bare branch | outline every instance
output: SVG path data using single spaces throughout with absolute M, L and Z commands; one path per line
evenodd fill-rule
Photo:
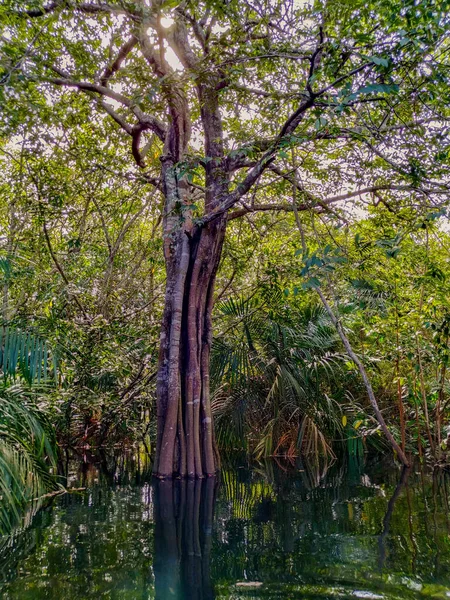
M 87 321 L 89 318 L 83 306 L 79 300 L 76 294 L 70 293 L 70 283 L 53 250 L 51 243 L 50 238 L 44 217 L 42 217 L 44 235 L 49 252 L 54 264 L 56 268 L 60 274 L 64 282 L 68 287 L 68 291 L 70 295 L 73 299 L 83 314 L 83 315 Z
M 164 58 L 165 57 L 157 53 L 151 42 L 147 33 L 148 24 L 144 23 L 140 29 L 139 36 L 139 41 L 142 54 L 154 72 L 160 79 L 174 72 L 173 70 Z
M 324 41 L 324 35 L 323 26 L 320 26 L 319 31 L 319 41 L 311 57 L 309 73 L 306 88 L 310 95 L 313 95 L 313 92 L 311 84 L 313 75 L 320 64 L 323 51 Z
M 136 162 L 138 166 L 143 167 L 145 166 L 144 159 L 144 153 L 140 151 L 140 140 L 142 133 L 147 130 L 151 129 L 150 125 L 146 125 L 145 123 L 139 123 L 132 128 L 131 133 L 133 138 L 132 147 L 132 152 Z
M 205 216 L 202 220 L 202 224 L 208 223 L 229 210 L 243 196 L 247 193 L 273 161 L 284 137 L 292 133 L 300 123 L 306 111 L 314 105 L 314 98 L 307 98 L 289 118 L 283 126 L 272 146 L 249 171 L 242 182 L 238 184 L 235 190 L 229 194 L 225 201 L 220 205 L 211 213 Z
M 113 108 L 113 107 L 102 100 L 100 104 L 105 111 L 111 116 L 116 123 L 130 135 L 132 135 L 133 127 L 126 122 Z
M 299 54 L 276 52 L 267 53 L 253 56 L 234 57 L 226 60 L 219 64 L 218 66 L 224 66 L 232 64 L 247 62 L 264 59 L 282 58 L 286 59 L 295 60 L 311 61 L 311 55 L 303 55 Z
M 315 206 L 311 202 L 299 204 L 295 207 L 299 211 L 304 211 L 313 208 L 321 208 L 326 211 L 327 206 L 334 203 L 347 200 L 362 195 L 371 193 L 375 194 L 381 191 L 392 191 L 415 192 L 426 195 L 433 194 L 442 194 L 447 192 L 441 189 L 419 188 L 409 185 L 397 185 L 385 184 L 387 185 L 370 186 L 353 191 L 323 199 L 314 198 L 311 196 L 312 201 L 317 205 Z M 238 218 L 253 212 L 268 212 L 272 211 L 276 212 L 283 211 L 290 212 L 294 210 L 293 204 L 283 204 L 245 205 L 244 203 L 244 207 L 233 212 L 228 216 L 228 220 Z M 298 189 L 305 193 L 309 194 L 300 186 Z
M 162 52 L 158 55 L 150 40 L 147 31 L 150 22 L 144 22 L 139 31 L 139 42 L 142 53 L 144 57 L 153 70 L 156 75 L 160 78 L 162 91 L 168 105 L 171 117 L 171 121 L 167 137 L 165 140 L 168 153 L 177 162 L 183 154 L 186 148 L 190 137 L 191 127 L 189 104 L 186 96 L 181 85 L 179 85 L 179 79 L 177 75 L 166 61 Z M 140 119 L 141 125 L 146 122 Z
M 237 91 L 268 98 L 281 99 L 292 99 L 300 97 L 305 95 L 304 92 L 283 92 L 275 90 L 271 91 L 267 91 L 255 88 L 251 88 L 246 86 L 236 84 L 232 84 L 228 86 L 227 85 L 228 89 Z
M 371 68 L 375 67 L 373 63 L 364 63 L 364 64 L 341 76 L 336 79 L 335 81 L 324 88 L 315 95 L 318 97 L 323 95 L 327 92 L 346 79 L 347 79 L 369 67 Z
M 35 9 L 31 9 L 18 12 L 18 16 L 35 18 L 48 15 L 58 9 L 70 9 L 88 14 L 124 14 L 136 20 L 137 16 L 120 6 L 103 2 L 97 4 L 93 3 L 74 3 L 67 0 L 56 0 L 41 8 Z
M 41 80 L 61 86 L 76 88 L 80 90 L 93 92 L 109 98 L 130 108 L 132 104 L 131 100 L 125 96 L 106 87 L 89 82 L 76 81 L 66 78 L 54 78 L 48 77 Z
M 196 38 L 205 53 L 207 50 L 207 44 L 206 35 L 203 26 L 202 22 L 199 22 L 186 11 L 182 7 L 177 7 L 176 12 L 179 14 L 187 21 L 191 24 L 194 34 Z
M 101 78 L 100 82 L 102 86 L 106 87 L 110 78 L 120 69 L 123 62 L 138 42 L 137 38 L 133 35 L 120 49 L 116 58 L 114 62 L 106 68 Z
M 232 212 L 228 216 L 228 221 L 231 220 L 242 217 L 251 213 L 258 212 L 293 212 L 294 208 L 292 204 L 281 203 L 283 204 L 269 204 L 265 205 L 261 204 L 244 205 L 243 209 L 238 209 Z M 299 211 L 304 211 L 308 210 L 312 208 L 310 204 L 303 204 L 296 205 L 296 209 Z
M 164 142 L 166 134 L 166 127 L 159 119 L 145 113 L 127 97 L 102 85 L 89 82 L 78 81 L 72 80 L 68 74 L 53 66 L 48 66 L 54 71 L 62 77 L 58 78 L 44 78 L 40 81 L 46 81 L 61 86 L 76 88 L 82 91 L 94 93 L 112 99 L 130 109 L 138 119 L 141 130 L 150 129 Z M 133 135 L 132 129 L 121 116 L 116 113 L 112 107 L 103 103 L 104 108 L 121 127 L 131 135 Z
M 179 18 L 170 29 L 166 33 L 166 39 L 184 67 L 193 70 L 198 65 L 199 59 L 193 51 L 190 45 L 187 30 L 185 25 Z

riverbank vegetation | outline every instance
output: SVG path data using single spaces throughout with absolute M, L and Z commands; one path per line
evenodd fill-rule
M 0 244 L 2 379 L 0 421 L 0 466 L 2 493 L 25 494 L 22 503 L 54 485 L 58 449 L 143 444 L 155 460 L 155 475 L 205 475 L 219 467 L 219 452 L 240 450 L 257 459 L 273 456 L 327 462 L 338 456 L 393 452 L 404 462 L 416 458 L 443 466 L 450 453 L 450 285 L 448 212 L 449 192 L 449 26 L 446 2 L 273 2 L 263 10 L 259 3 L 31 2 L 9 1 L 0 6 L 1 36 Z

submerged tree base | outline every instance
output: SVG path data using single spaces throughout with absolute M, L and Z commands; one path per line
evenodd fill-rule
M 181 480 L 185 480 L 192 481 L 205 479 L 209 480 L 213 480 L 218 477 L 219 473 L 219 470 L 214 473 L 199 474 L 193 475 L 176 473 L 175 471 L 172 475 L 166 475 L 159 473 L 155 472 L 151 473 L 154 478 L 160 481 Z

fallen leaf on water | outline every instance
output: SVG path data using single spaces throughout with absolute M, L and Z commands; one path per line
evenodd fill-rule
M 254 582 L 246 581 L 244 582 L 237 582 L 235 585 L 238 587 L 260 587 L 264 584 L 261 582 L 256 581 Z

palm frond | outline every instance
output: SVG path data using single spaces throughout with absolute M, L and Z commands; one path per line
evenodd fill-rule
M 341 418 L 340 406 L 329 401 L 328 389 L 342 372 L 342 366 L 348 357 L 338 351 L 339 343 L 334 329 L 322 307 L 315 305 L 295 308 L 287 304 L 285 295 L 279 288 L 272 286 L 261 289 L 261 294 L 255 294 L 249 299 L 231 298 L 217 306 L 221 317 L 222 333 L 214 339 L 211 357 L 211 374 L 214 392 L 213 407 L 217 422 L 217 436 L 219 444 L 231 442 L 233 447 L 251 446 L 258 457 L 266 457 L 285 447 L 292 453 L 294 447 L 301 453 L 309 454 L 313 451 L 330 458 L 332 454 L 327 436 L 338 429 Z M 307 444 L 295 444 L 291 439 L 302 425 L 307 428 L 306 434 Z M 279 443 L 284 439 L 289 439 L 289 444 Z M 239 438 L 245 439 L 245 444 L 239 444 Z
M 11 326 L 5 326 L 0 328 L 0 369 L 5 380 L 11 379 L 14 380 L 19 374 L 29 383 L 35 382 L 40 383 L 48 380 L 52 375 L 49 369 L 49 365 L 51 361 L 49 348 L 47 342 L 34 333 Z M 56 362 L 56 354 L 53 354 L 53 361 Z
M 52 472 L 56 467 L 56 443 L 48 417 L 42 407 L 38 407 L 35 394 L 18 385 L 0 390 L 0 533 L 8 531 L 19 522 L 22 512 L 30 500 L 55 487 L 55 480 Z

